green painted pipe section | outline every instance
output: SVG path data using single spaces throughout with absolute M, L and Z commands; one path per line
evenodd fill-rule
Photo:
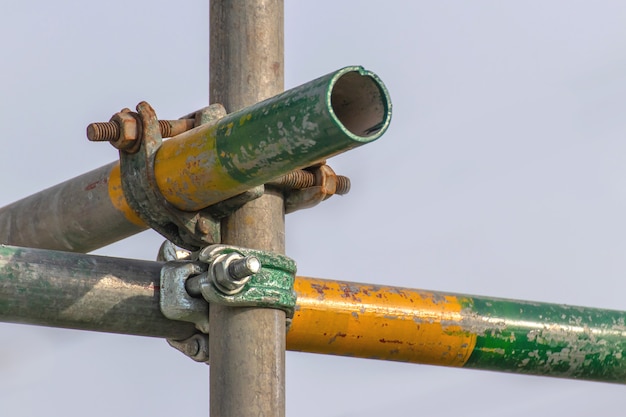
M 274 179 L 296 169 L 304 168 L 341 153 L 378 139 L 388 128 L 391 118 L 391 101 L 385 86 L 375 74 L 358 66 L 346 67 L 226 116 L 213 123 L 183 133 L 163 143 L 155 158 L 155 176 L 158 187 L 167 200 L 180 209 L 192 211 L 204 208 Z
M 218 123 L 218 136 L 230 138 L 222 142 L 219 151 L 220 162 L 234 178 L 247 184 L 257 178 L 273 178 L 293 169 L 321 160 L 377 139 L 386 131 L 391 117 L 390 100 L 383 84 L 375 74 L 360 67 L 346 67 L 226 117 L 238 122 L 231 126 L 226 119 Z
M 464 309 L 462 315 L 462 328 L 476 335 L 476 342 L 473 352 L 464 366 L 470 368 L 484 369 L 507 372 L 619 383 L 626 383 L 626 312 L 543 303 L 474 297 L 460 299 Z

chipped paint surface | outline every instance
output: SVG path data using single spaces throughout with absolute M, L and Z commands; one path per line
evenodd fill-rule
M 288 349 L 293 350 L 369 358 L 451 366 L 462 366 L 469 357 L 475 344 L 475 337 L 460 327 L 462 306 L 456 297 L 421 291 L 390 287 L 379 287 L 370 285 L 297 277 L 295 287 L 298 298 L 296 312 L 287 337 Z
M 391 119 L 391 102 L 386 89 L 378 77 L 360 67 L 346 67 L 262 102 L 226 116 L 214 123 L 208 123 L 180 134 L 164 142 L 155 155 L 154 175 L 159 191 L 168 202 L 181 210 L 194 211 L 202 209 L 270 181 L 293 170 L 306 167 L 337 154 L 376 140 L 386 131 Z M 377 87 L 378 96 L 368 101 L 358 101 L 354 108 L 344 103 L 341 116 L 352 125 L 355 120 L 366 124 L 378 122 L 376 133 L 359 136 L 347 129 L 337 115 L 331 102 L 334 86 L 347 74 L 358 74 Z M 108 197 L 114 209 L 133 225 L 145 228 L 145 224 L 129 206 L 122 189 L 119 164 L 115 164 L 110 171 L 108 182 Z M 348 98 L 363 96 L 361 85 L 352 83 L 350 89 L 345 86 L 337 89 Z M 368 117 L 361 121 L 361 112 Z M 371 114 L 378 115 L 373 120 Z
M 542 304 L 519 301 L 475 297 L 462 300 L 464 318 L 462 324 L 463 328 L 476 334 L 477 338 L 475 351 L 467 362 L 466 367 L 522 373 L 615 382 L 626 382 L 626 362 L 624 358 L 626 346 L 626 313 L 617 311 L 549 304 Z
M 108 187 L 109 198 L 114 207 L 123 214 L 126 219 L 137 226 L 146 227 L 146 225 L 133 210 L 129 206 L 123 192 L 121 180 L 121 176 L 120 163 L 114 165 L 109 174 Z
M 47 326 L 161 337 L 165 326 L 184 337 L 193 333 L 195 327 L 189 322 L 186 330 L 177 328 L 182 324 L 166 319 L 159 308 L 159 275 L 162 264 L 155 262 L 113 258 L 0 245 L 0 321 L 42 325 Z
M 155 175 L 157 184 L 164 197 L 179 209 L 192 211 L 201 209 L 265 183 L 296 169 L 304 168 L 335 155 L 378 139 L 387 130 L 391 117 L 391 103 L 386 89 L 378 77 L 360 67 L 346 67 L 259 103 L 228 115 L 213 124 L 204 125 L 183 133 L 163 143 L 155 158 Z M 336 84 L 341 86 L 342 75 L 357 73 L 377 87 L 378 96 L 366 102 L 360 101 L 364 88 L 356 83 L 341 88 L 341 94 L 355 102 L 353 107 L 349 99 L 342 107 L 342 116 L 346 122 L 368 125 L 372 123 L 380 126 L 375 133 L 360 137 L 346 128 L 333 110 L 331 95 L 336 93 L 333 89 Z M 385 108 L 377 113 L 370 108 Z M 362 113 L 369 117 L 361 121 Z M 377 115 L 372 121 L 371 113 Z
M 454 294 L 298 277 L 294 285 L 298 298 L 295 316 L 287 336 L 287 348 L 291 350 L 378 359 L 492 370 L 506 372 L 621 383 L 626 383 L 626 312 Z
M 287 334 L 287 346 L 289 350 L 387 360 L 491 370 L 506 372 L 620 383 L 626 383 L 626 312 L 462 295 L 402 288 L 297 277 L 294 286 L 298 298 L 292 323 Z M 161 263 L 155 262 L 111 258 L 0 245 L 0 317 L 3 321 L 131 334 L 183 338 L 194 332 L 192 324 L 165 319 L 159 309 L 158 280 Z M 296 265 L 276 261 L 274 267 L 292 270 Z

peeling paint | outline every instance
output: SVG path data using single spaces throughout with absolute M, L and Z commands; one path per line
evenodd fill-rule
M 291 350 L 450 366 L 454 366 L 557 377 L 626 383 L 626 312 L 551 304 L 461 295 L 410 289 L 331 281 L 300 277 L 296 279 L 299 310 L 287 335 L 287 347 Z
M 607 381 L 626 381 L 626 361 L 622 361 L 626 343 L 626 333 L 623 325 L 625 313 L 621 312 L 560 305 L 531 303 L 511 300 L 496 300 L 487 302 L 481 298 L 467 299 L 466 315 L 468 319 L 463 320 L 465 329 L 476 332 L 478 337 L 475 350 L 465 366 L 477 368 L 510 371 L 532 374 Z

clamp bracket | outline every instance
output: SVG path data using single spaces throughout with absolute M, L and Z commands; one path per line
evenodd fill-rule
M 199 261 L 209 265 L 209 270 L 191 279 L 187 286 L 187 290 L 193 295 L 201 295 L 209 304 L 213 303 L 236 307 L 254 307 L 275 308 L 284 310 L 289 320 L 293 317 L 296 303 L 296 295 L 294 289 L 296 266 L 295 261 L 285 256 L 274 253 L 225 245 L 212 245 L 201 250 L 198 254 Z M 230 277 L 230 286 L 224 284 L 224 279 L 220 277 L 220 264 L 232 254 L 243 260 L 254 258 L 260 263 L 260 270 L 246 277 L 245 281 L 238 277 Z
M 285 256 L 274 253 L 226 245 L 214 245 L 206 247 L 195 253 L 175 253 L 171 242 L 166 242 L 160 253 L 166 261 L 161 270 L 160 309 L 168 319 L 193 322 L 200 332 L 185 340 L 168 340 L 169 344 L 196 361 L 208 363 L 209 308 L 212 303 L 234 307 L 258 307 L 282 309 L 286 314 L 286 326 L 290 325 L 296 307 L 296 295 L 294 288 L 296 265 L 293 260 Z
M 283 190 L 285 214 L 316 206 L 334 195 L 344 195 L 348 193 L 350 189 L 350 178 L 340 175 L 336 175 L 332 168 L 326 164 L 326 160 L 302 170 L 296 170 L 288 173 L 266 184 L 266 186 L 274 187 Z
M 157 185 L 154 168 L 155 156 L 162 142 L 161 130 L 154 109 L 146 102 L 140 102 L 136 108 L 138 113 L 131 113 L 140 123 L 139 145 L 129 150 L 120 150 L 121 179 L 124 195 L 129 205 L 147 225 L 178 246 L 191 250 L 195 250 L 220 241 L 220 219 L 245 203 L 261 196 L 265 189 L 261 186 L 214 205 L 195 212 L 183 211 L 170 204 L 160 192 Z M 225 116 L 226 112 L 222 105 L 215 104 L 199 111 L 195 115 L 196 125 L 214 122 Z
M 209 243 L 213 243 L 220 240 L 219 221 L 214 219 L 211 215 L 204 210 L 196 212 L 185 212 L 174 207 L 163 197 L 158 188 L 154 172 L 154 165 L 155 155 L 162 142 L 162 137 L 155 111 L 147 102 L 140 102 L 136 108 L 141 126 L 140 145 L 137 152 L 131 153 L 120 149 L 121 180 L 124 195 L 130 207 L 152 228 L 180 247 L 195 250 Z M 222 116 L 226 114 L 223 110 Z

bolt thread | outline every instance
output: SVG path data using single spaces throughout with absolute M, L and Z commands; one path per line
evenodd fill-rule
M 97 122 L 89 124 L 87 128 L 87 136 L 90 141 L 107 141 L 112 142 L 118 140 L 121 132 L 118 123 L 110 121 L 111 122 Z M 194 127 L 194 119 L 181 119 L 179 120 L 158 120 L 162 138 L 172 137 Z
M 261 265 L 259 259 L 254 256 L 248 256 L 241 259 L 238 259 L 231 262 L 228 267 L 228 272 L 231 277 L 235 280 L 240 280 L 250 276 L 256 273 L 261 269 Z
M 315 174 L 304 170 L 296 170 L 276 179 L 271 183 L 290 189 L 302 189 L 314 186 L 315 184 Z M 338 175 L 336 177 L 336 194 L 341 195 L 347 194 L 350 190 L 351 184 L 349 177 Z
M 296 170 L 286 174 L 278 179 L 274 182 L 286 188 L 295 189 L 302 189 L 314 186 L 315 184 L 315 175 L 310 172 L 302 170 Z
M 120 133 L 120 128 L 118 124 L 114 122 L 96 122 L 88 125 L 87 130 L 87 136 L 90 141 L 114 141 L 119 137 Z
M 351 186 L 351 183 L 349 177 L 338 175 L 336 178 L 336 194 L 341 195 L 347 194 L 350 190 Z
M 172 135 L 172 127 L 169 121 L 163 120 L 159 120 L 159 127 L 161 132 L 161 136 L 164 137 L 171 137 Z

